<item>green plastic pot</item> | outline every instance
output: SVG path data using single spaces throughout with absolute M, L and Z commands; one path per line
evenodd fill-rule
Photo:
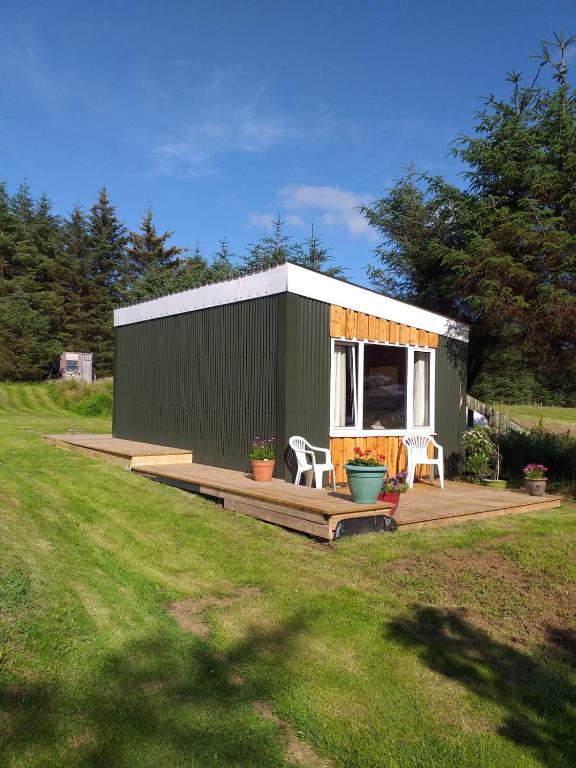
M 387 467 L 383 465 L 372 467 L 346 464 L 345 468 L 347 475 L 348 484 L 353 502 L 360 504 L 375 504 L 378 496 L 381 490 L 384 478 L 387 472 Z

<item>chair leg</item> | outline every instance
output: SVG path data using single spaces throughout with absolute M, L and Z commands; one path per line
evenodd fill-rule
M 333 467 L 331 471 L 332 477 L 332 481 L 333 491 L 335 492 L 337 491 L 335 475 L 335 470 Z
M 298 469 L 296 474 L 294 484 L 299 486 L 302 473 L 301 469 Z
M 410 460 L 408 463 L 407 471 L 407 475 L 408 487 L 412 489 L 414 482 L 415 466 Z
M 315 477 L 315 485 L 316 489 L 320 489 L 323 487 L 322 483 L 323 477 L 323 470 L 319 469 L 316 469 L 314 473 Z
M 441 489 L 444 489 L 444 468 L 443 463 L 439 463 L 438 466 L 440 482 L 440 485 Z

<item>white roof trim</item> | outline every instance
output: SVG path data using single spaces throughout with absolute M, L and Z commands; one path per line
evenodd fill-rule
M 369 314 L 457 339 L 468 341 L 468 326 L 438 314 L 381 295 L 369 290 L 287 263 L 262 272 L 219 283 L 213 284 L 114 310 L 114 326 L 120 326 L 279 293 L 287 292 Z

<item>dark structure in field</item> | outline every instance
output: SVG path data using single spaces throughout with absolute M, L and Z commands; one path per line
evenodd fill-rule
M 240 470 L 248 469 L 248 454 L 252 436 L 275 436 L 280 458 L 291 435 L 301 434 L 317 445 L 331 446 L 339 481 L 344 480 L 343 464 L 356 444 L 386 454 L 391 471 L 404 467 L 401 435 L 416 432 L 435 434 L 444 447 L 449 471 L 455 468 L 462 454 L 461 434 L 465 427 L 465 365 L 467 328 L 451 320 L 291 264 L 284 264 L 270 270 L 119 309 L 115 313 L 114 436 L 193 450 L 196 462 Z M 279 460 L 276 472 L 289 478 L 288 468 Z

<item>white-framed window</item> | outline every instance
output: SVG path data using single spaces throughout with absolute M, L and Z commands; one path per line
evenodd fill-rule
M 337 436 L 401 435 L 415 432 L 434 433 L 434 421 L 435 349 L 372 342 L 332 339 L 331 394 L 330 410 L 331 414 L 330 435 Z

